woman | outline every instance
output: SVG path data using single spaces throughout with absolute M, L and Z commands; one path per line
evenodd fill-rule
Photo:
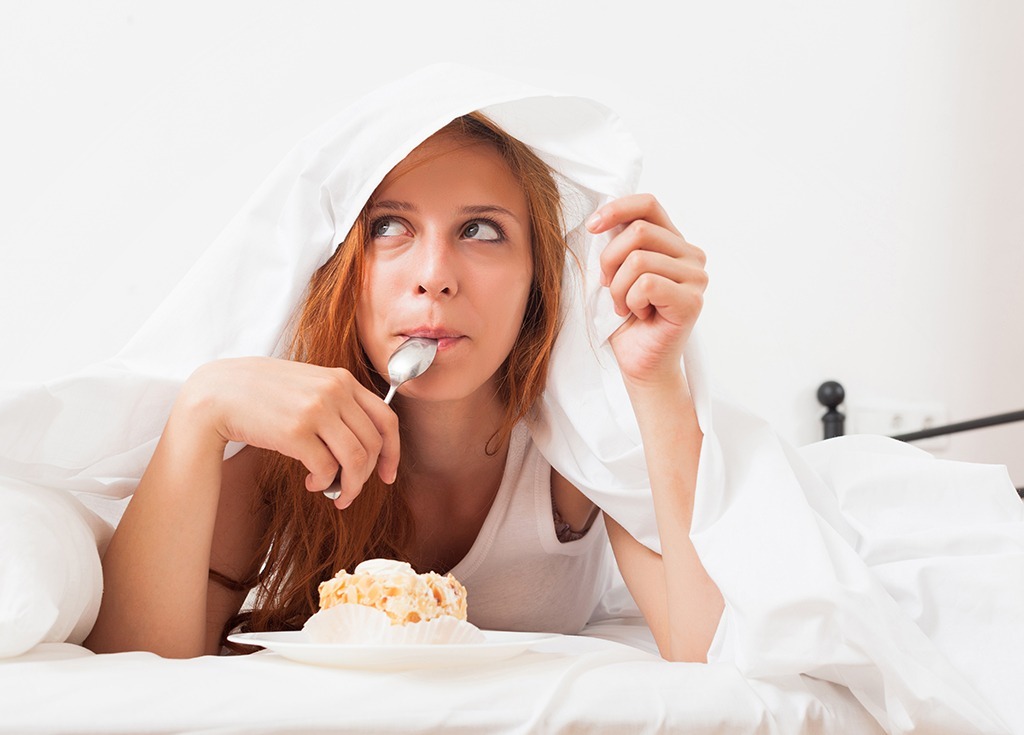
M 592 526 L 597 509 L 576 487 L 545 463 L 543 475 L 531 470 L 541 460 L 520 427 L 541 395 L 558 326 L 566 249 L 556 179 L 537 155 L 478 113 L 458 118 L 413 150 L 381 181 L 337 252 L 314 275 L 297 322 L 290 359 L 238 358 L 210 362 L 188 379 L 174 404 L 161 439 L 104 557 L 105 592 L 98 620 L 86 644 L 97 651 L 144 649 L 168 656 L 191 656 L 219 651 L 223 632 L 239 622 L 259 630 L 299 627 L 316 609 L 316 585 L 337 571 L 378 555 L 408 560 L 419 571 L 455 571 L 470 590 L 470 619 L 486 626 L 578 632 L 601 594 L 602 524 Z M 723 606 L 688 537 L 701 435 L 679 358 L 700 311 L 706 280 L 703 253 L 685 241 L 654 198 L 634 194 L 599 207 L 586 223 L 591 234 L 617 232 L 601 255 L 601 279 L 624 323 L 610 339 L 643 438 L 662 554 L 646 549 L 608 515 L 603 519 L 620 570 L 666 659 L 704 661 Z M 388 356 L 413 335 L 439 339 L 437 357 L 428 372 L 400 388 L 393 410 L 380 399 Z M 530 518 L 536 489 L 544 492 L 548 526 L 564 525 L 561 542 L 586 546 L 582 553 L 548 554 L 534 535 L 518 533 L 517 517 Z M 508 573 L 499 592 L 476 594 L 473 570 L 459 571 L 480 537 L 488 575 Z M 509 504 L 491 538 L 480 536 L 500 494 Z M 254 579 L 262 587 L 254 612 L 235 616 Z M 332 505 L 321 496 L 340 471 L 341 495 Z M 228 442 L 243 442 L 247 448 L 223 462 Z

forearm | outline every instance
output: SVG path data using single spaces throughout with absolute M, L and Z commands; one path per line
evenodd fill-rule
M 206 642 L 208 568 L 220 488 L 224 441 L 196 429 L 193 406 L 176 405 L 150 463 L 115 532 L 103 560 L 104 592 L 99 617 L 85 645 L 96 651 L 149 650 L 168 657 L 185 657 L 203 654 Z
M 663 600 L 664 611 L 651 610 L 651 615 L 664 616 L 657 626 L 653 626 L 662 654 L 674 660 L 704 661 L 723 609 L 723 602 L 720 592 L 703 567 L 689 536 L 693 512 L 698 463 L 703 436 L 697 422 L 692 400 L 684 377 L 680 371 L 677 378 L 655 385 L 627 385 L 644 444 L 661 547 L 660 566 L 663 591 L 651 597 Z

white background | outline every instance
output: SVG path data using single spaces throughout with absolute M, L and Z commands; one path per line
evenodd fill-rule
M 657 194 L 687 237 L 708 251 L 711 279 L 702 329 L 718 388 L 771 420 L 788 439 L 800 444 L 820 437 L 817 384 L 835 378 L 847 387 L 847 410 L 939 404 L 952 421 L 1024 408 L 1024 291 L 1019 287 L 1024 266 L 1024 3 L 967 0 L 837 3 L 520 1 L 516 2 L 191 2 L 6 2 L 0 9 L 0 381 L 52 378 L 111 355 L 125 342 L 297 139 L 362 93 L 434 60 L 463 61 L 543 86 L 597 97 L 619 111 L 647 154 L 643 188 Z M 982 430 L 946 441 L 938 456 L 1008 464 L 1017 484 L 1024 484 L 1024 426 Z

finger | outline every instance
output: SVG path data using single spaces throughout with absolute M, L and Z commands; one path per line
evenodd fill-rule
M 347 482 L 345 477 L 346 471 L 342 468 L 336 489 L 340 490 L 340 495 L 332 501 L 338 510 L 343 510 L 349 507 L 362 491 L 363 483 L 359 483 L 355 486 L 351 483 Z
M 703 288 L 690 283 L 679 283 L 659 275 L 644 272 L 631 286 L 626 295 L 625 299 L 628 309 L 640 319 L 648 319 L 656 313 L 670 323 L 681 327 L 694 324 L 703 306 Z
M 347 470 L 342 474 L 343 488 L 350 491 L 360 488 L 376 462 L 379 440 L 373 426 L 350 396 L 340 398 L 320 389 L 297 410 L 293 418 L 293 426 L 285 433 L 290 439 L 288 445 L 296 449 L 290 454 L 305 463 L 311 474 L 306 480 L 307 490 L 313 492 L 325 489 L 334 482 L 340 468 Z M 330 456 L 334 468 L 329 476 L 325 469 L 331 466 L 323 458 L 324 449 Z
M 333 452 L 317 436 L 308 434 L 281 448 L 280 452 L 299 461 L 309 472 L 305 481 L 306 488 L 311 492 L 321 491 L 329 487 L 335 479 L 340 466 Z
M 325 423 L 322 416 L 318 417 L 324 432 L 336 431 L 338 427 L 334 425 L 334 416 L 354 434 L 367 452 L 368 466 L 352 467 L 355 476 L 351 480 L 361 479 L 364 483 L 375 465 L 384 483 L 393 483 L 396 476 L 399 457 L 399 435 L 397 415 L 379 396 L 360 384 L 346 371 L 339 369 L 330 369 L 330 380 L 323 388 L 326 404 L 335 407 L 327 412 L 328 417 Z M 347 434 L 337 434 L 339 443 L 347 441 Z
M 619 225 L 625 225 L 636 220 L 644 220 L 682 236 L 656 198 L 650 194 L 635 194 L 619 198 L 600 207 L 586 222 L 587 229 L 594 234 L 605 232 Z
M 626 299 L 627 294 L 639 278 L 647 274 L 664 277 L 674 282 L 681 282 L 689 278 L 701 279 L 700 273 L 681 259 L 656 252 L 643 250 L 634 250 L 628 254 L 624 262 L 617 269 L 608 287 L 614 303 L 616 313 L 622 317 L 630 312 Z
M 378 451 L 377 467 L 379 475 L 382 481 L 391 485 L 396 479 L 400 455 L 400 438 L 398 422 L 398 418 L 394 411 L 377 396 L 369 394 L 357 396 L 357 401 L 371 422 L 381 442 Z
M 357 403 L 346 411 L 345 420 L 334 425 L 329 443 L 342 465 L 337 488 L 341 494 L 334 500 L 335 508 L 345 509 L 357 498 L 375 466 L 382 481 L 389 484 L 395 481 L 400 450 L 397 415 L 379 398 L 370 394 L 365 397 L 357 397 Z M 363 412 L 364 405 L 370 410 Z
M 376 452 L 372 446 L 366 446 L 347 425 L 338 420 L 332 427 L 321 429 L 318 435 L 334 456 L 340 465 L 340 488 L 344 496 L 352 498 L 359 492 L 375 466 L 376 460 Z
M 601 253 L 600 257 L 601 279 L 603 285 L 607 285 L 629 253 L 638 250 L 647 250 L 675 257 L 688 257 L 703 265 L 704 255 L 700 249 L 686 242 L 683 238 L 671 231 L 646 221 L 638 220 L 631 223 L 621 232 L 614 236 Z

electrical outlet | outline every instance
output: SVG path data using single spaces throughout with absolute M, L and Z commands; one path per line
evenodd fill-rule
M 948 414 L 945 406 L 937 402 L 865 405 L 849 407 L 847 434 L 880 434 L 889 436 L 913 432 L 948 424 Z M 913 441 L 912 445 L 935 453 L 949 448 L 949 435 Z

